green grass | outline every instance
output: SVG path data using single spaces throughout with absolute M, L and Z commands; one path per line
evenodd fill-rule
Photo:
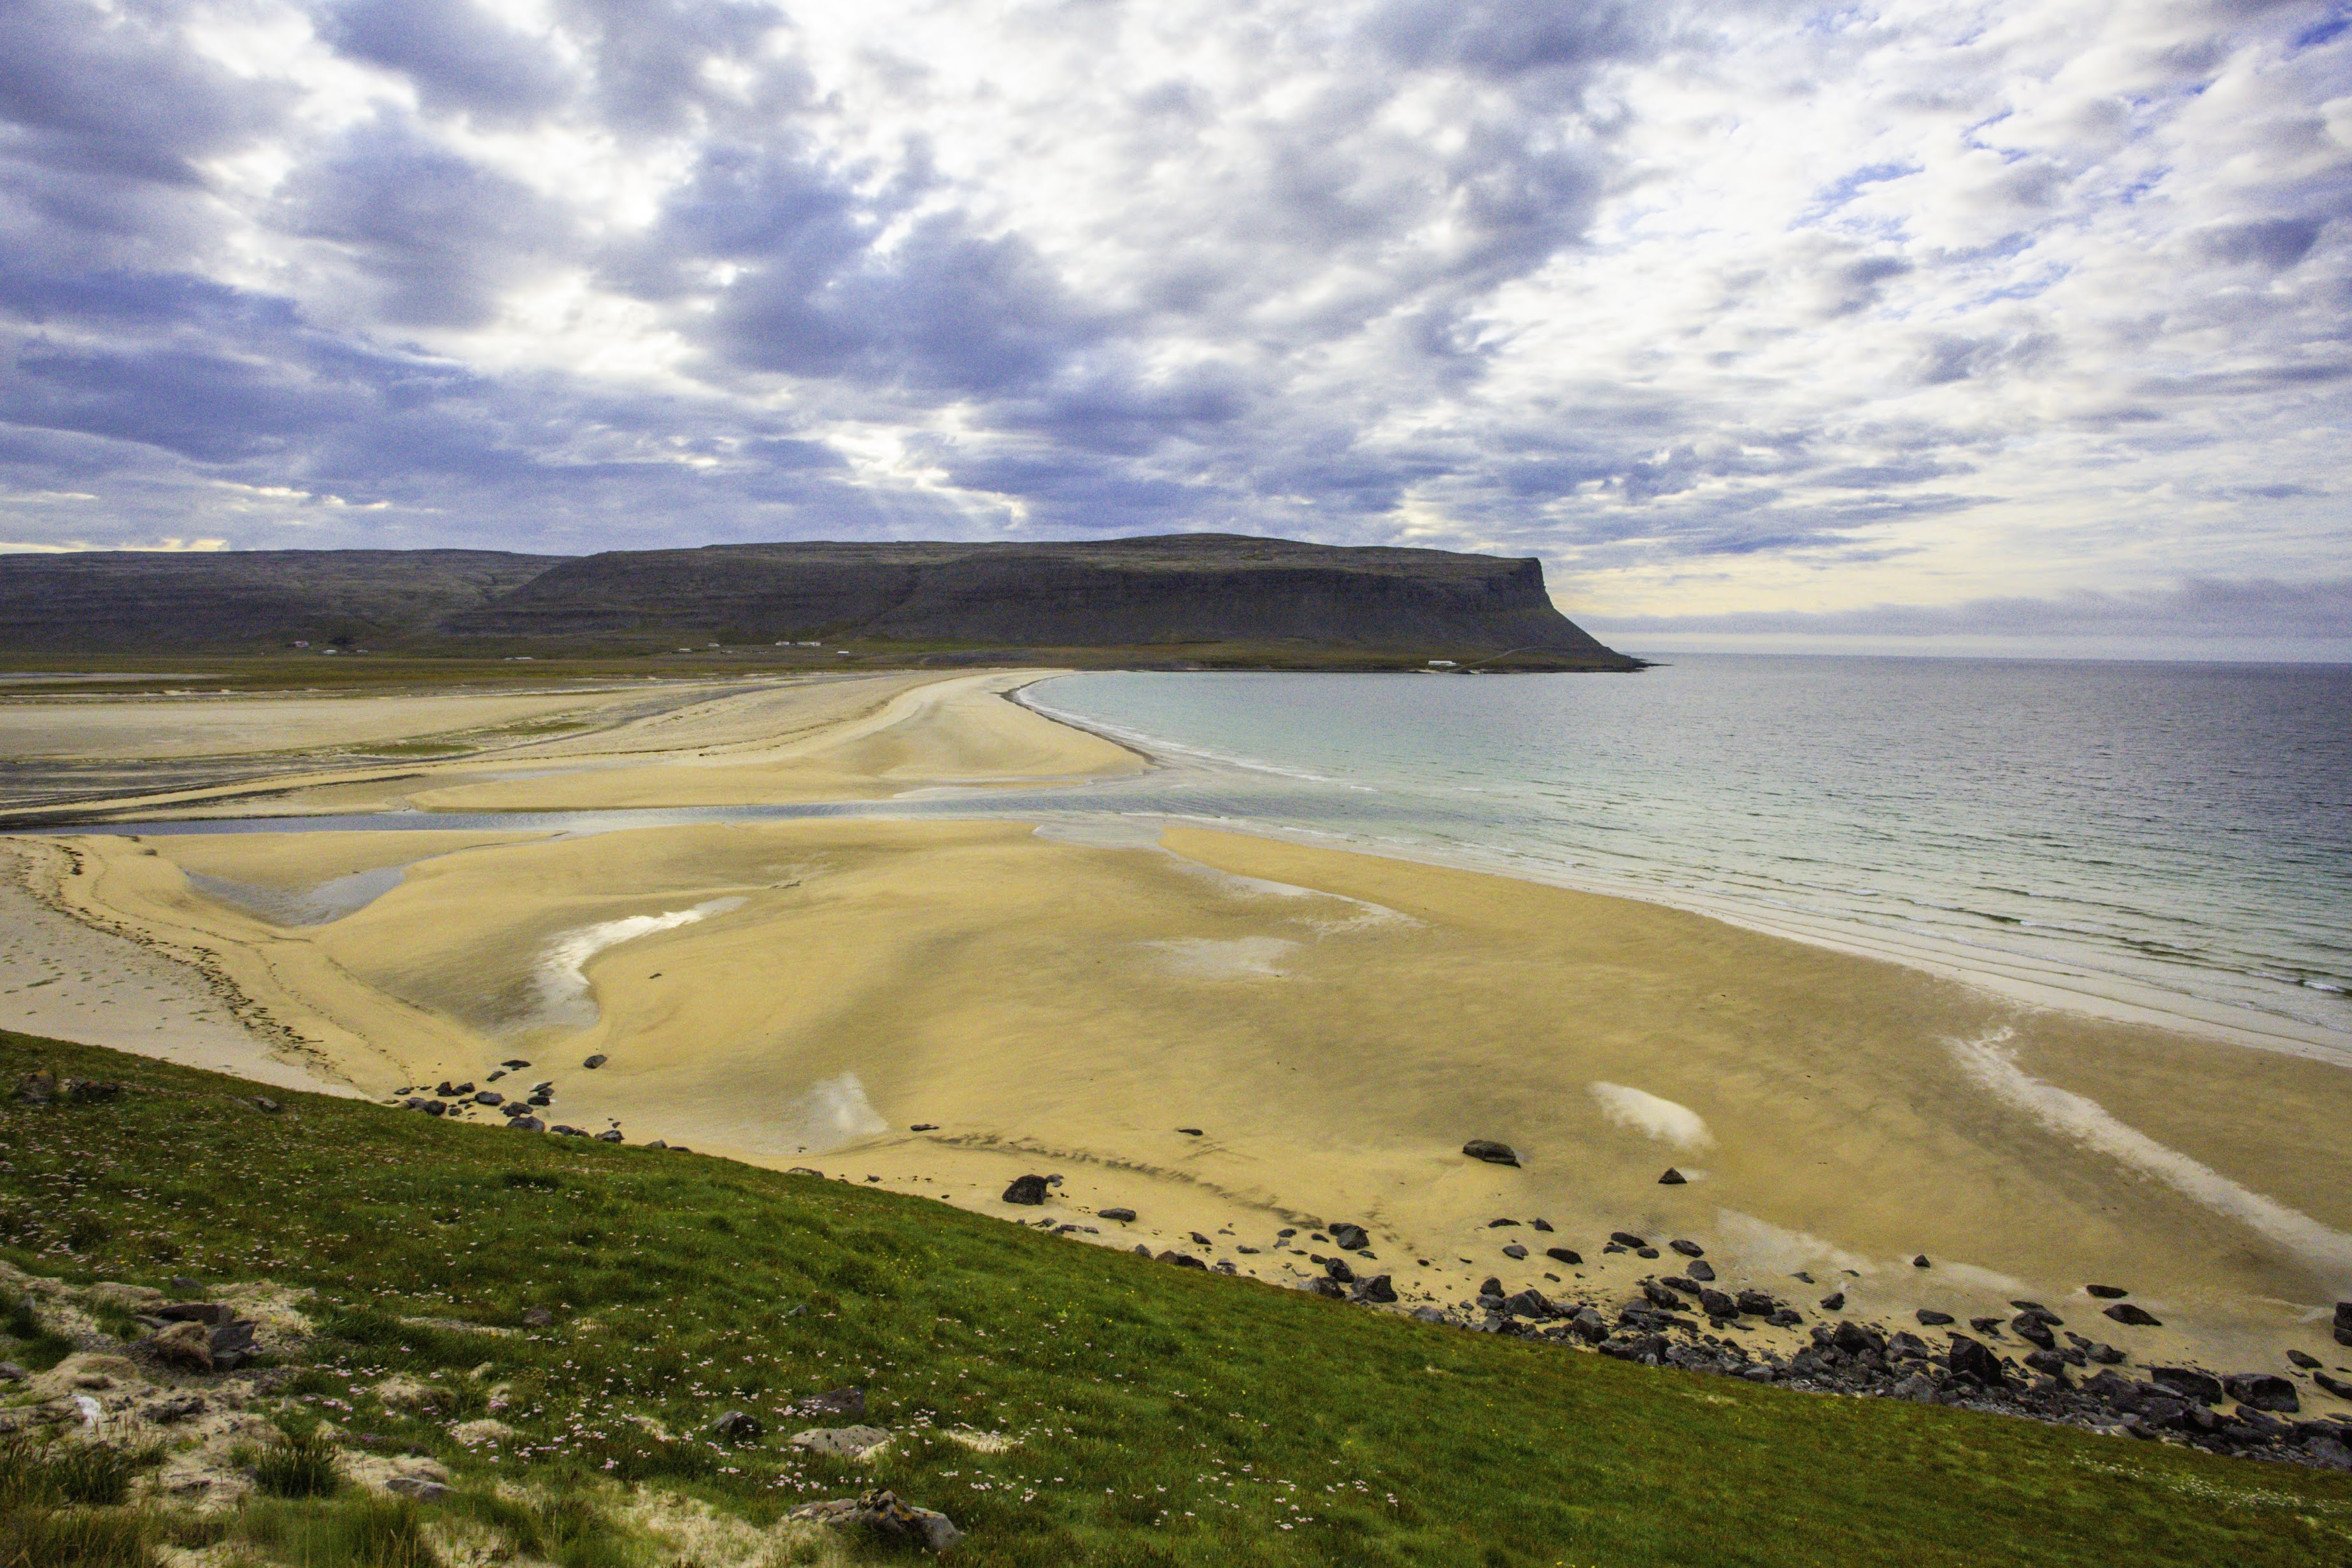
M 542 1499 L 587 1498 L 613 1481 L 675 1490 L 759 1524 L 799 1502 L 885 1484 L 967 1529 L 966 1563 L 1650 1565 L 2322 1563 L 2352 1561 L 2352 1479 L 1932 1406 L 1808 1396 L 1437 1327 L 1051 1238 L 928 1200 L 690 1155 L 450 1125 L 366 1104 L 287 1094 L 288 1114 L 266 1117 L 236 1098 L 234 1081 L 110 1053 L 0 1034 L 0 1084 L 36 1066 L 124 1081 L 139 1091 L 108 1106 L 0 1110 L 0 1252 L 29 1270 L 73 1279 L 273 1281 L 310 1290 L 318 1337 L 286 1390 L 296 1407 L 384 1452 L 420 1448 L 451 1468 L 462 1490 L 441 1510 L 493 1510 L 499 1480 Z M 790 1401 L 850 1382 L 868 1389 L 869 1419 L 901 1437 L 866 1467 L 789 1449 Z M 551 1514 L 531 1554 L 596 1568 L 584 1513 L 568 1536 Z M 723 1448 L 698 1434 L 734 1407 L 768 1424 L 759 1444 Z M 428 1385 L 426 1406 L 388 1409 L 371 1391 L 395 1373 Z M 517 1434 L 468 1450 L 447 1429 L 479 1412 Z M 1019 1446 L 982 1456 L 943 1437 L 955 1425 L 1011 1434 Z M 74 1241 L 71 1214 L 103 1214 L 104 1237 Z M 282 1506 L 332 1512 L 352 1499 Z
M 287 1433 L 262 1451 L 254 1467 L 255 1484 L 262 1493 L 283 1500 L 331 1496 L 341 1484 L 337 1447 L 331 1438 L 315 1428 L 308 1433 Z

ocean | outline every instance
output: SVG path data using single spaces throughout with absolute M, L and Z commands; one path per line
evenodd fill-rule
M 1063 809 L 1171 816 L 1618 893 L 1990 981 L 2039 999 L 2225 1027 L 2258 1043 L 2352 1059 L 2352 668 L 1692 654 L 1633 675 L 1440 676 L 1095 673 L 1059 677 L 1027 689 L 1030 706 L 1136 745 L 1171 766 L 1145 779 L 1061 798 Z

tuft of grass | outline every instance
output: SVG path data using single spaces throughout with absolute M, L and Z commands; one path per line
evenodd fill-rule
M 628 1531 L 612 1517 L 593 1496 L 574 1490 L 538 1500 L 500 1492 L 469 1490 L 453 1494 L 446 1503 L 453 1512 L 495 1531 L 513 1552 L 554 1564 L 556 1568 L 635 1568 L 636 1560 Z
M 16 1361 L 35 1371 L 47 1371 L 76 1348 L 71 1340 L 43 1326 L 29 1295 L 12 1299 L 0 1293 L 0 1301 L 5 1301 L 5 1322 L 1 1324 L 9 1339 L 17 1343 L 8 1347 L 6 1358 Z M 6 1234 L 5 1222 L 0 1222 L 0 1234 Z
M 423 1511 L 413 1500 L 357 1492 L 337 1500 L 264 1500 L 252 1503 L 236 1517 L 234 1527 L 238 1537 L 261 1548 L 276 1560 L 307 1568 L 441 1568 L 441 1562 L 425 1535 Z
M 278 1499 L 306 1499 L 330 1496 L 341 1487 L 337 1448 L 331 1439 L 315 1430 L 303 1434 L 287 1433 L 261 1451 L 254 1465 L 256 1485 L 262 1492 Z
M 69 1507 L 112 1508 L 128 1502 L 133 1472 L 160 1457 L 155 1453 L 129 1454 L 109 1444 L 74 1441 L 44 1442 L 26 1432 L 0 1436 L 0 1510 Z
M 0 1568 L 159 1568 L 152 1520 L 142 1512 L 118 1509 L 25 1507 L 0 1510 Z

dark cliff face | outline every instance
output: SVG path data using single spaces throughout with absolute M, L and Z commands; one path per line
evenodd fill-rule
M 714 547 L 694 550 L 610 553 L 564 563 L 484 610 L 453 619 L 448 630 L 480 635 L 534 635 L 587 627 L 607 633 L 657 632 L 754 640 L 812 638 L 1084 647 L 1300 641 L 1327 646 L 1606 652 L 1549 603 L 1538 561 L 1410 549 L 1336 548 L 1234 537 L 1196 535 L 1060 545 L 826 544 Z
M 562 558 L 459 550 L 353 551 L 110 552 L 0 556 L 0 647 L 21 651 L 117 652 L 230 649 L 275 645 L 299 638 L 320 643 L 345 635 L 361 643 L 423 635 L 451 613 L 486 604 L 540 575 Z
M 1331 547 L 1236 536 L 1187 535 L 1056 544 L 821 543 L 725 546 L 554 558 L 460 551 L 316 551 L 0 557 L 0 646 L 25 651 L 227 650 L 345 638 L 425 650 L 559 643 L 571 649 L 814 640 L 932 648 L 1289 649 L 1475 658 L 1516 651 L 1559 666 L 1633 667 L 1557 612 L 1546 592 L 1539 561 L 1418 549 Z

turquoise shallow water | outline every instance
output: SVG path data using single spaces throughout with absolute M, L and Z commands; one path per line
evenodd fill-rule
M 1030 688 L 1032 705 L 1129 740 L 1179 765 L 1128 791 L 1088 791 L 1108 809 L 1171 811 L 1630 893 L 1827 940 L 2287 1034 L 2352 1053 L 2352 668 L 1779 657 L 1693 656 L 1635 675 L 1464 676 L 1083 674 Z

